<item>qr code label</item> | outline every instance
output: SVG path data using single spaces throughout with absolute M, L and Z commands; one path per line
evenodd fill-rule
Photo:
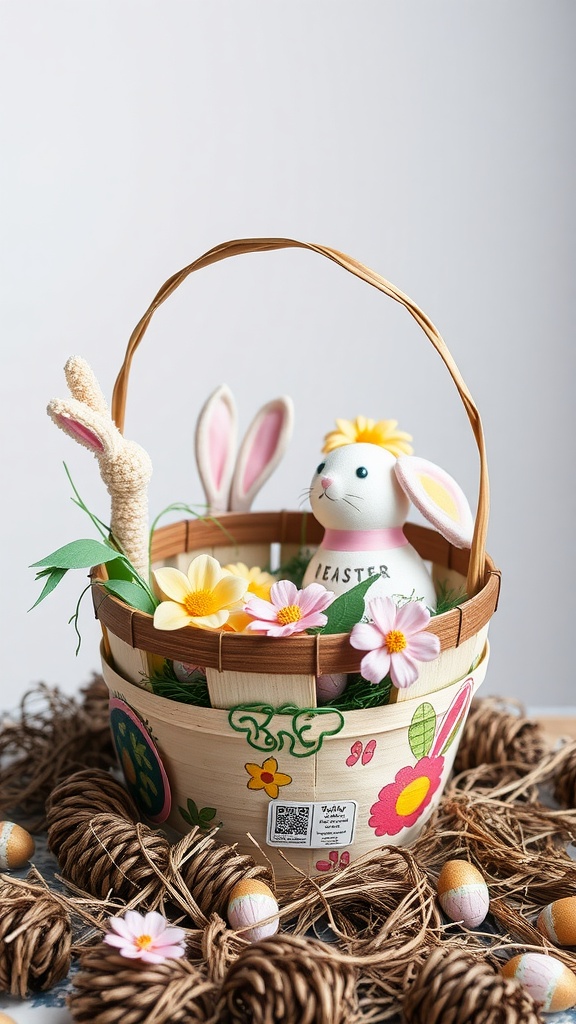
M 272 846 L 285 847 L 318 848 L 335 848 L 349 845 L 353 838 L 358 804 L 354 801 L 333 801 L 301 803 L 297 802 L 278 803 L 272 800 L 269 805 L 268 815 L 267 844 Z

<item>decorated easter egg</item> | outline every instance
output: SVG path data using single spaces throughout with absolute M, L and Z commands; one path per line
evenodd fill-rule
M 464 860 L 450 860 L 445 863 L 438 879 L 437 890 L 440 904 L 447 917 L 454 922 L 462 922 L 466 928 L 475 928 L 484 921 L 489 909 L 489 892 L 484 878 L 474 865 Z
M 173 661 L 173 669 L 177 679 L 181 682 L 185 683 L 189 682 L 193 678 L 201 671 L 197 665 L 178 661 Z
M 539 931 L 557 945 L 562 946 L 571 946 L 576 945 L 576 896 L 559 899 L 549 904 L 540 914 L 537 920 L 537 927 Z
M 250 878 L 246 878 L 237 883 L 233 888 L 230 895 L 227 911 L 228 921 L 233 929 L 247 929 L 241 932 L 244 937 L 253 943 L 276 933 L 279 926 L 278 916 L 265 924 L 259 924 L 278 912 L 278 904 L 270 888 L 260 880 Z
M 541 1003 L 543 1012 L 553 1012 L 567 1010 L 576 1004 L 576 975 L 560 961 L 554 957 L 538 953 L 527 953 L 515 956 L 502 966 L 501 973 L 508 978 L 516 978 L 536 1001 Z
M 316 677 L 316 689 L 317 701 L 319 705 L 325 705 L 342 694 L 346 688 L 348 677 L 346 673 L 334 673 L 332 674 L 323 674 Z
M 0 870 L 17 869 L 25 865 L 35 852 L 35 842 L 31 835 L 23 828 L 17 824 L 4 820 L 0 825 Z
M 0 1012 L 0 1024 L 16 1024 L 16 1023 L 13 1018 L 2 1012 Z

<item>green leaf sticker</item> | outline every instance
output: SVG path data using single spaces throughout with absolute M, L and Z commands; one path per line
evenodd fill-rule
M 428 702 L 424 702 L 415 710 L 408 732 L 409 742 L 412 753 L 418 759 L 420 759 L 428 754 L 433 743 L 436 727 L 436 714 L 432 705 Z
M 102 581 L 102 586 L 110 593 L 124 601 L 129 605 L 141 611 L 149 614 L 153 614 L 156 606 L 153 603 L 149 594 L 139 585 L 130 581 L 114 579 L 110 580 Z
M 46 566 L 59 569 L 90 568 L 101 563 L 109 562 L 118 558 L 118 551 L 108 545 L 92 539 L 82 539 L 70 543 L 58 549 L 50 555 L 31 565 L 31 567 L 37 567 Z
M 379 574 L 375 574 L 358 584 L 353 588 L 340 595 L 326 610 L 327 621 L 326 625 L 318 630 L 313 630 L 309 632 L 319 632 L 323 634 L 348 633 L 355 624 L 362 620 L 364 613 L 364 601 L 365 595 L 370 586 L 379 578 Z

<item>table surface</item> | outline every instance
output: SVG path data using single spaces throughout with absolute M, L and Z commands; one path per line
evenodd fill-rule
M 26 1001 L 22 1001 L 0 994 L 0 1009 L 10 1016 L 16 1024 L 71 1024 L 73 1019 L 66 1007 L 66 998 L 71 986 L 70 976 L 47 993 L 42 993 Z M 540 713 L 536 716 L 541 723 L 547 736 L 552 743 L 559 738 L 569 738 L 576 739 L 576 716 L 567 716 L 555 713 L 551 714 Z M 41 838 L 37 845 L 34 863 L 43 876 L 49 878 L 54 869 L 54 862 L 46 847 L 46 843 Z M 576 1024 L 576 1008 L 562 1013 L 544 1015 L 548 1024 Z

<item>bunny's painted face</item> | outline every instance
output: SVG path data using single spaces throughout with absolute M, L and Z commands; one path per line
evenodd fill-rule
M 357 443 L 340 447 L 328 454 L 318 466 L 312 480 L 310 499 L 315 518 L 327 529 L 354 530 L 382 529 L 400 526 L 405 522 L 409 507 L 409 501 L 399 484 L 394 471 L 395 457 L 385 449 L 370 443 Z

